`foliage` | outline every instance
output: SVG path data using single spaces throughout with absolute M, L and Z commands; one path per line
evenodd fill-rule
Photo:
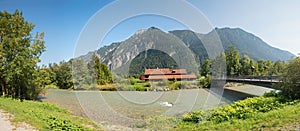
M 58 64 L 50 64 L 49 67 L 52 72 L 54 72 L 55 76 L 55 79 L 51 82 L 56 83 L 56 85 L 61 89 L 72 89 L 74 88 L 73 84 L 72 73 L 72 69 L 70 63 L 63 61 L 61 61 L 58 66 Z
M 56 78 L 53 78 L 54 76 L 53 72 L 48 68 L 44 66 L 40 68 L 38 68 L 38 71 L 40 75 L 40 77 L 39 77 L 41 80 L 42 85 L 50 85 L 52 84 L 52 80 Z
M 206 59 L 208 60 L 205 60 L 203 65 L 201 67 L 200 71 L 200 75 L 206 77 L 211 74 L 210 71 L 211 64 L 210 60 Z
M 236 48 L 232 46 L 227 50 L 226 51 L 226 61 L 227 71 L 227 75 L 239 75 L 240 70 L 241 66 L 240 61 L 239 51 L 235 49 Z
M 256 62 L 248 57 L 248 55 L 244 54 L 242 58 L 239 57 L 239 51 L 234 48 L 235 47 L 230 47 L 226 52 L 226 61 L 227 75 L 230 76 L 234 75 L 236 76 L 243 75 L 247 75 L 266 76 L 279 75 L 283 73 L 286 66 L 285 62 L 279 60 L 274 63 L 274 62 L 270 60 L 266 61 L 264 60 L 260 60 Z
M 275 62 L 274 65 L 273 70 L 274 68 L 274 74 L 281 75 L 283 74 L 285 70 L 287 65 L 284 61 L 279 60 Z
M 151 84 L 148 82 L 143 81 L 139 79 L 133 78 L 135 77 L 130 77 L 130 83 L 132 88 L 130 90 L 132 89 L 136 91 L 148 91 L 149 89 L 150 86 L 151 88 Z
M 122 86 L 114 85 L 100 85 L 98 86 L 100 91 L 116 91 Z
M 24 99 L 22 98 L 31 99 L 35 99 L 37 95 L 43 86 L 40 80 L 37 80 L 39 76 L 39 72 L 37 69 L 37 63 L 40 62 L 40 58 L 41 54 L 45 51 L 44 40 L 44 33 L 37 33 L 34 37 L 31 33 L 34 28 L 34 25 L 25 20 L 22 13 L 17 10 L 12 14 L 11 14 L 6 11 L 0 13 L 0 70 L 1 95 L 7 95 L 13 98 Z
M 78 117 L 71 116 L 71 114 L 65 109 L 63 109 L 55 105 L 47 103 L 36 102 L 32 101 L 26 101 L 20 102 L 6 98 L 4 98 L 0 97 L 0 108 L 6 110 L 16 116 L 15 121 L 24 121 L 30 124 L 40 130 L 83 130 L 81 131 L 89 130 L 93 130 L 92 128 L 88 128 L 85 126 L 89 125 L 92 127 L 96 127 L 96 125 L 92 122 L 86 119 L 85 119 Z
M 246 55 L 244 55 L 241 59 L 240 61 L 241 65 L 240 74 L 243 75 L 254 75 L 255 68 L 253 64 L 254 62 Z
M 226 57 L 225 53 L 221 53 L 220 55 L 215 57 L 215 58 L 211 60 L 211 68 L 209 72 L 216 77 L 219 78 L 223 77 L 226 73 L 226 67 L 227 69 L 226 65 L 223 64 L 226 63 Z
M 100 85 L 104 85 L 110 83 L 112 83 L 112 75 L 108 68 L 105 64 L 100 62 L 99 57 L 95 54 L 94 53 L 92 59 L 88 64 L 89 69 L 90 71 L 90 75 L 95 79 L 97 84 Z
M 210 87 L 211 83 L 211 75 L 209 75 L 205 77 L 203 76 L 202 76 L 199 78 L 200 88 L 206 88 Z
M 84 61 L 83 59 L 71 59 L 70 61 L 72 65 L 72 77 L 75 90 L 76 89 L 82 88 L 87 85 L 91 85 L 92 80 L 92 76 L 90 75 L 89 74 L 88 66 L 87 65 Z
M 137 83 L 138 81 L 138 79 L 133 78 L 135 77 L 130 77 L 129 81 L 130 79 L 130 84 L 133 85 Z
M 136 84 L 134 85 L 133 86 L 134 90 L 137 91 L 147 91 L 148 89 L 146 86 L 147 86 L 147 83 L 145 87 L 145 85 L 143 84 Z
M 215 130 L 224 130 L 228 131 L 239 130 L 271 130 L 297 130 L 299 127 L 299 119 L 300 107 L 300 103 L 298 103 L 294 105 L 289 105 L 284 107 L 281 109 L 273 110 L 269 112 L 262 113 L 258 113 L 254 116 L 250 118 L 246 119 L 231 119 L 228 121 L 223 122 L 219 123 L 208 121 L 204 123 L 180 122 L 182 123 L 178 124 L 174 130 L 210 130 L 208 131 Z
M 300 64 L 300 57 L 298 57 L 295 59 L 290 60 L 290 62 L 287 66 L 286 70 L 284 72 L 281 76 L 282 77 L 281 79 L 283 83 L 281 83 L 281 85 L 283 88 L 283 93 L 287 96 L 291 98 L 300 98 Z
M 168 86 L 169 88 L 169 89 L 173 90 L 177 90 L 182 88 L 182 82 L 180 81 L 176 81 L 178 82 L 174 82 Z
M 63 61 L 62 60 L 59 64 L 53 63 L 54 64 L 49 64 L 48 68 L 44 66 L 43 70 L 46 70 L 50 75 L 45 78 L 49 79 L 52 81 L 47 83 L 50 85 L 55 85 L 59 87 L 61 89 L 97 89 L 98 87 L 94 85 L 105 85 L 111 83 L 112 83 L 112 75 L 108 68 L 105 64 L 101 63 L 97 55 L 93 54 L 93 58 L 90 62 L 86 63 L 83 59 L 72 59 L 67 62 Z
M 297 103 L 299 101 L 288 101 L 284 99 L 281 98 L 283 97 L 270 97 L 260 96 L 262 97 L 249 98 L 236 102 L 233 104 L 218 108 L 212 109 L 205 111 L 198 111 L 190 113 L 185 114 L 183 117 L 183 121 L 185 122 L 202 123 L 200 122 L 211 121 L 217 123 L 228 121 L 232 119 L 245 119 L 253 117 L 259 113 L 261 113 L 268 112 L 272 110 L 281 108 L 285 106 L 285 105 L 289 105 Z

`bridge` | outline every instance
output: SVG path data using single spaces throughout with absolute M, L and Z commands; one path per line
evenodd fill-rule
M 280 76 L 227 76 L 226 81 L 227 82 L 233 82 L 249 84 L 255 85 L 264 86 L 272 88 L 277 89 L 274 85 L 275 84 L 282 82 L 280 79 Z

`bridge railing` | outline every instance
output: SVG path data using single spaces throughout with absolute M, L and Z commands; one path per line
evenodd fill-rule
M 277 82 L 281 81 L 280 80 L 280 76 L 252 76 L 244 75 L 242 76 L 227 76 L 227 78 L 225 79 L 230 80 L 246 80 L 261 81 L 269 81 L 274 82 L 272 81 Z

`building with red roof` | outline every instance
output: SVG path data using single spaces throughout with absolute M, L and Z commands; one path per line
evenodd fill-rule
M 182 80 L 193 80 L 197 78 L 196 75 L 192 74 L 187 74 L 187 73 L 186 69 L 175 69 L 163 68 L 161 69 L 145 69 L 144 77 L 143 75 L 141 78 L 141 80 L 149 81 L 150 80 L 161 80 L 165 79 L 170 80 L 170 81 L 175 79 L 179 81 Z

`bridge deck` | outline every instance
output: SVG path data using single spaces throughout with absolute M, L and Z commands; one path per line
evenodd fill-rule
M 261 85 L 273 88 L 275 88 L 274 85 L 275 84 L 282 82 L 280 81 L 280 77 L 278 76 L 229 76 L 226 78 L 226 82 L 233 82 L 244 83 L 256 85 Z

